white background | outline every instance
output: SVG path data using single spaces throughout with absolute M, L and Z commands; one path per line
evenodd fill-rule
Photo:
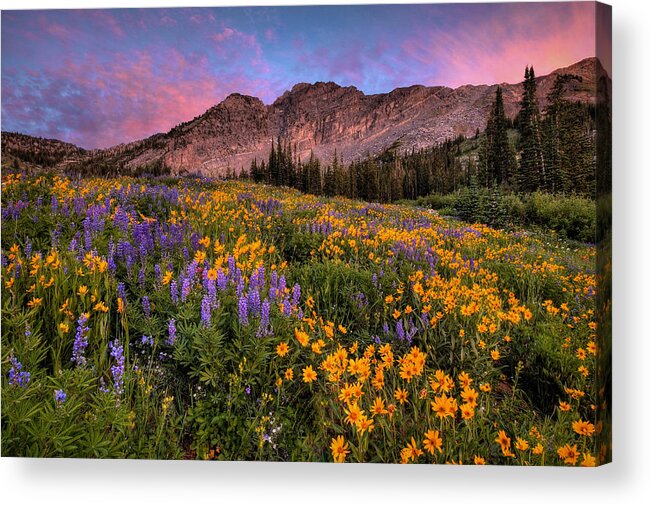
M 236 463 L 0 459 L 0 500 L 5 504 L 210 504 L 214 503 L 241 504 L 274 503 L 307 505 L 362 503 L 419 505 L 443 502 L 459 504 L 614 504 L 651 504 L 651 427 L 648 365 L 651 361 L 649 257 L 649 204 L 651 196 L 649 152 L 651 148 L 649 99 L 651 94 L 649 3 L 639 0 L 612 0 L 613 16 L 614 217 L 614 463 L 597 469 L 468 467 L 432 466 Z M 1 9 L 72 7 L 134 7 L 128 1 L 68 0 L 0 0 Z M 138 7 L 171 6 L 219 6 L 218 1 L 135 0 Z M 254 4 L 259 5 L 302 4 L 313 2 L 247 0 L 224 3 L 228 5 Z

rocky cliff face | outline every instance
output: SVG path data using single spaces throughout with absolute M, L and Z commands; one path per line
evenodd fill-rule
M 333 82 L 299 83 L 279 97 L 273 104 L 266 106 L 258 98 L 234 94 L 191 121 L 179 125 L 165 134 L 157 134 L 147 139 L 103 150 L 89 152 L 89 156 L 103 156 L 128 169 L 161 162 L 177 173 L 189 172 L 215 176 L 249 167 L 253 159 L 267 159 L 273 138 L 291 142 L 295 153 L 305 159 L 312 151 L 323 160 L 330 160 L 336 151 L 346 162 L 378 152 L 398 141 L 404 149 L 427 147 L 462 134 L 468 136 L 485 127 L 497 85 L 468 85 L 457 88 L 414 86 L 396 89 L 386 94 L 366 95 L 354 87 L 341 87 Z M 537 79 L 540 107 L 544 106 L 557 74 L 570 73 L 581 77 L 583 82 L 570 84 L 567 95 L 572 100 L 595 102 L 596 72 L 602 68 L 596 59 L 590 58 Z M 502 83 L 506 115 L 516 117 L 522 94 L 522 85 Z

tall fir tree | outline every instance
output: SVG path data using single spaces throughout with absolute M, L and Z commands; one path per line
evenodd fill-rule
M 480 165 L 481 183 L 485 186 L 504 185 L 513 187 L 517 165 L 515 153 L 508 137 L 508 127 L 510 123 L 506 117 L 504 109 L 502 89 L 498 86 L 487 124 L 483 141 L 480 147 Z
M 519 190 L 528 192 L 547 187 L 547 177 L 543 149 L 541 118 L 536 95 L 537 88 L 533 66 L 530 69 L 527 65 L 523 85 L 523 96 L 519 116 L 518 127 L 520 135 L 519 147 L 521 152 L 520 164 L 517 183 Z
M 581 81 L 580 77 L 567 74 L 557 75 L 552 89 L 548 95 L 548 102 L 543 123 L 545 156 L 547 161 L 548 169 L 547 185 L 543 189 L 552 193 L 578 193 L 593 197 L 595 193 L 595 185 L 594 126 L 589 107 L 583 104 L 570 102 L 565 96 L 565 88 L 571 81 Z

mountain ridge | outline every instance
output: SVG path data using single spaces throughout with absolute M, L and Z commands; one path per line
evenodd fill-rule
M 118 172 L 128 172 L 144 167 L 166 167 L 173 173 L 196 173 L 215 176 L 247 169 L 254 159 L 261 160 L 267 158 L 273 140 L 278 139 L 291 143 L 294 154 L 304 159 L 312 152 L 323 160 L 331 160 L 335 152 L 346 162 L 379 152 L 398 141 L 404 149 L 419 149 L 462 135 L 469 136 L 484 128 L 497 85 L 503 87 L 505 113 L 512 118 L 517 114 L 522 93 L 521 83 L 463 85 L 455 88 L 417 84 L 396 88 L 390 92 L 367 95 L 354 86 L 341 86 L 331 81 L 318 81 L 314 83 L 297 83 L 267 106 L 257 97 L 234 92 L 193 119 L 175 126 L 166 132 L 103 149 L 70 151 L 71 155 L 60 160 L 57 165 L 99 160 L 116 167 Z M 543 108 L 557 74 L 570 73 L 581 77 L 582 81 L 572 83 L 568 90 L 568 99 L 595 103 L 597 77 L 604 72 L 598 59 L 591 57 L 537 78 L 539 104 Z M 23 149 L 12 133 L 2 132 L 2 155 Z

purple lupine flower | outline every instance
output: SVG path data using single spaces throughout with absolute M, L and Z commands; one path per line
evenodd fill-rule
M 176 331 L 177 333 L 176 324 L 176 320 L 172 318 L 172 319 L 169 320 L 168 325 L 168 333 L 167 344 L 171 345 L 175 345 L 174 344 L 176 340 Z
M 299 303 L 301 295 L 301 288 L 299 284 L 295 284 L 293 287 L 292 294 L 292 305 L 296 305 Z
M 207 291 L 207 295 L 213 308 L 216 308 L 217 304 L 217 289 L 215 281 L 210 279 L 207 276 L 205 282 L 205 287 Z
M 142 301 L 142 305 L 143 311 L 146 317 L 150 319 L 151 313 L 151 307 L 150 302 L 148 296 L 143 296 Z
M 100 383 L 99 390 L 104 393 L 108 393 L 109 390 L 108 389 L 105 384 L 104 378 L 102 376 L 100 379 Z
M 278 290 L 277 291 L 278 276 L 276 271 L 272 271 L 270 279 L 270 286 L 269 295 L 271 300 L 275 300 Z
M 138 277 L 138 281 L 139 285 L 143 290 L 145 286 L 145 267 L 144 262 L 139 271 Z
M 248 384 L 245 389 L 245 391 L 246 395 L 250 395 L 251 393 L 251 388 Z
M 257 288 L 253 288 L 255 289 L 250 289 L 248 294 L 247 299 L 248 304 L 251 315 L 255 315 L 259 314 L 261 307 L 261 303 L 260 294 Z
M 384 322 L 383 325 L 383 331 L 385 335 L 388 335 L 390 331 L 389 332 L 389 327 L 387 322 Z
M 283 304 L 282 311 L 285 316 L 290 316 L 291 314 L 291 309 L 292 307 L 288 298 L 283 301 Z
M 9 385 L 15 385 L 22 388 L 26 387 L 30 380 L 31 376 L 29 372 L 22 371 L 22 365 L 12 354 L 10 357 L 10 362 L 12 366 L 9 372 Z
M 238 303 L 238 313 L 239 323 L 244 326 L 248 325 L 248 317 L 249 311 L 247 299 L 245 296 L 240 296 Z
M 117 291 L 118 297 L 122 299 L 123 302 L 126 306 L 126 292 L 125 285 L 123 282 L 119 282 L 117 286 Z
M 110 343 L 110 354 L 116 361 L 115 365 L 111 366 L 111 372 L 113 380 L 113 384 L 116 392 L 119 395 L 123 393 L 125 364 L 123 350 L 123 346 L 119 344 L 118 340 L 116 339 Z
M 265 298 L 261 305 L 260 318 L 259 327 L 256 333 L 257 336 L 260 337 L 268 335 L 272 333 L 270 328 L 270 319 L 271 303 L 269 299 Z
M 54 396 L 57 406 L 60 406 L 65 402 L 67 398 L 67 394 L 61 389 L 54 391 Z
M 24 252 L 25 256 L 28 260 L 32 255 L 32 245 L 31 241 L 28 240 L 26 244 L 25 243 Z
M 211 303 L 210 299 L 207 295 L 203 297 L 201 304 L 201 318 L 202 324 L 206 327 L 210 327 L 211 319 Z
M 90 329 L 86 324 L 88 320 L 87 314 L 82 313 L 79 317 L 75 338 L 73 345 L 73 352 L 71 361 L 75 362 L 78 366 L 82 366 L 86 364 L 86 359 L 84 355 L 85 349 L 88 344 L 87 334 Z
M 235 294 L 237 297 L 241 297 L 244 292 L 244 278 L 242 277 L 242 273 L 243 272 L 238 269 L 237 270 L 237 283 L 235 287 Z
M 141 344 L 146 345 L 153 346 L 154 342 L 153 338 L 154 337 L 150 336 L 143 335 L 141 339 Z
M 258 270 L 257 280 L 258 284 L 258 286 L 262 288 L 264 286 L 265 282 L 265 269 L 264 265 L 261 265 Z
M 176 280 L 172 279 L 170 283 L 170 290 L 171 300 L 174 305 L 177 305 L 178 301 L 178 286 Z
M 186 277 L 183 277 L 182 281 L 181 294 L 181 298 L 182 302 L 185 302 L 191 291 L 191 287 L 190 278 Z
M 278 290 L 279 296 L 282 296 L 284 293 L 286 289 L 286 279 L 284 275 L 282 275 L 279 280 L 278 285 Z
M 396 333 L 398 337 L 401 341 L 405 339 L 405 333 L 402 322 L 401 320 L 397 322 L 396 329 Z
M 219 268 L 217 274 L 217 286 L 221 292 L 225 291 L 227 287 L 227 278 L 224 272 L 221 268 Z

